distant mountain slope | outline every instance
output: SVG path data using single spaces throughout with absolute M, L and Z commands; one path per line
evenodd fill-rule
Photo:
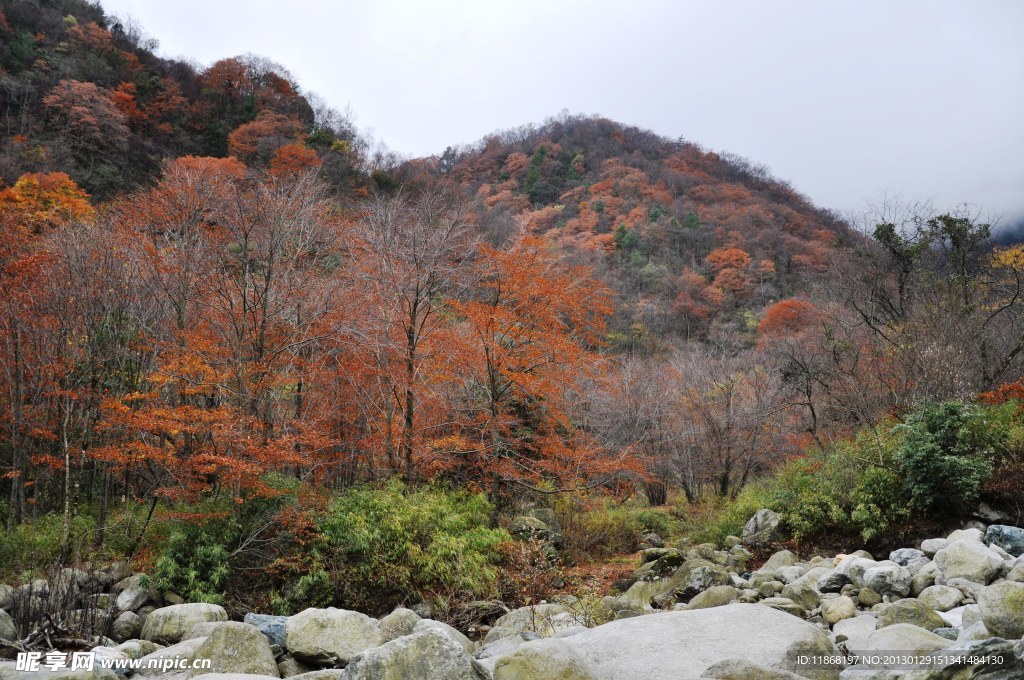
M 278 64 L 252 56 L 221 60 L 202 71 L 185 62 L 162 59 L 153 54 L 156 42 L 143 36 L 139 29 L 105 15 L 100 7 L 81 0 L 1 0 L 0 5 L 0 180 L 10 185 L 23 173 L 63 171 L 96 198 L 106 198 L 148 182 L 158 174 L 163 160 L 185 155 L 218 156 L 245 153 L 264 162 L 283 144 L 300 143 L 314 149 L 321 158 L 325 172 L 336 185 L 348 184 L 357 138 L 348 122 L 303 94 L 290 74 Z
M 835 215 L 816 207 L 789 186 L 741 158 L 709 152 L 692 143 L 669 140 L 643 130 L 595 117 L 563 116 L 540 127 L 528 127 L 489 136 L 471 148 L 447 151 L 436 163 L 436 171 L 447 174 L 482 202 L 483 228 L 497 235 L 519 226 L 550 235 L 561 245 L 592 261 L 620 294 L 615 341 L 626 348 L 654 337 L 698 337 L 732 332 L 752 324 L 749 311 L 808 289 L 824 275 L 836 250 L 858 238 Z

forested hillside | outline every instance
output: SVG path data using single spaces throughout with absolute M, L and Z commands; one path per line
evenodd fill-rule
M 20 574 L 97 555 L 139 561 L 186 598 L 256 602 L 285 611 L 330 603 L 368 608 L 412 600 L 537 599 L 541 574 L 559 563 L 555 552 L 524 552 L 503 529 L 524 507 L 561 520 L 566 529 L 565 564 L 634 551 L 643 535 L 734 531 L 738 516 L 770 505 L 785 514 L 792 537 L 813 541 L 841 535 L 882 540 L 972 509 L 982 499 L 1020 517 L 1019 485 L 1024 479 L 1024 429 L 1017 406 L 1024 367 L 1024 247 L 992 244 L 990 226 L 973 216 L 894 209 L 879 214 L 864 234 L 748 160 L 597 117 L 565 115 L 408 161 L 377 147 L 273 62 L 250 54 L 201 67 L 159 58 L 145 34 L 80 0 L 0 2 L 0 479 L 0 573 Z

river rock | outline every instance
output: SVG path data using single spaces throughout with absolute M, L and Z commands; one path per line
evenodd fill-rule
M 414 678 L 445 680 L 484 680 L 488 675 L 459 643 L 438 629 L 427 628 L 393 640 L 374 648 L 366 650 L 353 657 L 345 669 L 344 680 L 404 680 Z M 425 624 L 428 620 L 421 620 L 419 624 Z
M 196 658 L 211 659 L 210 669 L 194 670 L 192 676 L 205 675 L 211 673 L 239 673 L 279 677 L 279 671 L 267 637 L 253 626 L 239 622 L 225 622 L 217 625 L 196 652 Z
M 288 618 L 285 629 L 287 650 L 297 659 L 320 665 L 345 664 L 355 655 L 367 649 L 381 645 L 384 641 L 377 621 L 359 612 L 333 608 L 320 609 L 311 608 Z
M 1024 638 L 1024 583 L 1005 581 L 989 586 L 981 591 L 978 603 L 983 621 L 987 629 L 995 636 L 1010 639 L 1019 639 Z
M 721 585 L 723 586 L 714 586 L 695 596 L 685 608 L 693 610 L 717 607 L 729 604 L 737 600 L 739 596 L 737 589 L 731 586 Z
M 897 565 L 880 565 L 866 570 L 863 577 L 863 581 L 865 585 L 881 595 L 893 595 L 899 597 L 904 597 L 910 593 L 912 575 L 905 567 Z
M 903 652 L 916 655 L 930 654 L 939 650 L 952 646 L 953 642 L 915 625 L 906 623 L 899 623 L 877 629 L 858 641 L 857 645 L 847 644 L 848 649 L 863 654 Z
M 5 611 L 0 608 L 0 640 L 14 641 L 17 637 L 17 631 L 10 615 Z
M 421 621 L 421 617 L 411 610 L 403 607 L 399 607 L 386 616 L 380 619 L 380 629 L 385 642 L 393 640 L 403 636 L 411 634 L 417 623 Z
M 769 545 L 782 540 L 783 536 L 781 529 L 782 521 L 781 515 L 769 509 L 760 509 L 747 521 L 740 536 L 744 543 L 757 547 Z
M 493 680 L 546 680 L 550 678 L 560 680 L 598 680 L 599 676 L 597 672 L 565 639 L 539 639 L 521 645 L 509 655 L 493 660 L 492 672 Z
M 118 643 L 137 638 L 141 632 L 143 624 L 142 619 L 135 613 L 131 611 L 124 611 L 112 622 L 110 630 L 110 637 Z
M 732 659 L 719 662 L 706 669 L 700 677 L 703 680 L 805 680 L 801 676 L 786 670 L 769 668 L 746 660 L 738 659 Z
M 993 525 L 988 527 L 985 537 L 985 541 L 991 545 L 998 546 L 1014 557 L 1018 557 L 1024 554 L 1024 529 L 1018 527 L 1003 525 Z
M 789 670 L 815 680 L 838 680 L 839 669 L 809 669 L 797 665 L 797 656 L 835 654 L 837 650 L 824 632 L 815 625 L 765 606 L 748 604 L 731 604 L 711 609 L 669 612 L 614 621 L 558 641 L 562 650 L 572 650 L 584 665 L 573 667 L 590 675 L 563 676 L 613 680 L 642 677 L 646 680 L 698 680 L 703 672 L 717 663 L 733 659 L 756 659 L 758 664 L 773 669 Z M 535 675 L 499 676 L 502 665 L 500 659 L 495 668 L 495 680 L 501 677 L 540 678 L 564 677 L 551 673 Z M 521 646 L 513 655 L 524 654 L 536 641 Z
M 160 608 L 153 611 L 146 618 L 141 633 L 143 639 L 160 642 L 173 643 L 181 641 L 185 635 L 194 626 L 199 623 L 213 621 L 228 621 L 227 612 L 219 605 L 203 603 L 189 603 Z
M 902 599 L 890 605 L 880 612 L 878 616 L 878 627 L 882 628 L 898 624 L 912 624 L 930 631 L 944 626 L 945 622 L 935 611 L 922 601 L 915 599 Z
M 963 578 L 984 585 L 990 582 L 993 577 L 999 572 L 1003 564 L 1003 559 L 988 547 L 978 541 L 964 539 L 953 543 L 936 553 L 935 561 L 947 583 L 953 578 Z
M 253 613 L 247 613 L 243 619 L 243 622 L 259 630 L 262 634 L 266 636 L 270 644 L 277 645 L 282 648 L 286 647 L 286 631 L 287 617 Z
M 852 598 L 844 595 L 821 602 L 822 615 L 828 624 L 832 626 L 843 620 L 853 618 L 857 615 L 857 608 Z
M 413 633 L 418 633 L 426 631 L 433 631 L 439 634 L 443 635 L 462 647 L 467 653 L 471 654 L 475 651 L 476 647 L 475 643 L 455 628 L 443 622 L 430 619 L 422 619 L 414 625 Z
M 956 588 L 948 586 L 938 585 L 934 585 L 925 589 L 918 595 L 918 599 L 935 611 L 944 612 L 951 610 L 960 605 L 964 597 L 963 592 Z

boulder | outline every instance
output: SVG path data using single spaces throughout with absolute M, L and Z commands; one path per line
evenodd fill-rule
M 493 666 L 492 676 L 494 680 L 597 680 L 604 676 L 599 674 L 565 639 L 542 639 L 523 644 L 510 654 L 496 660 Z
M 945 622 L 936 612 L 922 601 L 915 599 L 902 599 L 890 605 L 880 612 L 878 618 L 878 627 L 882 628 L 898 624 L 912 624 L 929 631 L 945 626 Z
M 915 625 L 904 623 L 899 623 L 882 628 L 879 628 L 858 640 L 856 645 L 847 642 L 847 648 L 852 652 L 869 655 L 877 653 L 885 653 L 892 654 L 898 652 L 917 655 L 929 654 L 953 646 L 953 642 Z
M 160 668 L 164 665 L 169 670 L 181 671 L 174 664 L 195 658 L 198 650 L 205 641 L 205 638 L 195 638 L 180 642 L 176 644 L 160 648 L 140 658 L 140 670 L 137 675 L 161 675 Z
M 14 601 L 15 590 L 12 586 L 5 584 L 0 584 L 0 610 L 5 610 L 10 609 Z
M 731 659 L 714 664 L 704 671 L 700 678 L 710 680 L 804 680 L 801 676 L 786 670 L 765 667 L 747 660 L 737 659 Z
M 795 554 L 788 550 L 783 550 L 772 554 L 762 567 L 761 570 L 776 570 L 783 567 L 794 566 L 799 562 L 799 558 Z
M 150 641 L 142 640 L 129 640 L 112 648 L 123 653 L 131 659 L 139 659 L 147 655 L 155 652 L 163 647 Z
M 286 631 L 287 617 L 252 613 L 248 613 L 243 617 L 243 622 L 259 630 L 262 634 L 266 636 L 270 644 L 277 645 L 282 648 L 286 647 Z
M 843 587 L 852 583 L 848 574 L 840 573 L 833 569 L 820 576 L 816 584 L 817 589 L 823 593 L 838 593 L 842 591 Z
M 882 602 L 882 597 L 870 587 L 863 587 L 858 592 L 858 599 L 861 605 L 868 608 L 872 607 Z
M 17 630 L 10 615 L 5 611 L 0 608 L 0 640 L 12 641 L 17 638 Z
M 110 632 L 110 637 L 118 643 L 137 638 L 140 634 L 143 626 L 142 619 L 135 613 L 131 611 L 124 611 L 115 619 L 111 625 Z
M 516 609 L 499 618 L 484 638 L 484 642 L 489 643 L 505 637 L 517 635 L 526 632 L 535 632 L 541 637 L 551 637 L 561 630 L 573 627 L 580 623 L 579 619 L 573 615 L 562 605 L 555 603 L 547 603 L 528 607 L 524 607 Z
M 993 525 L 988 527 L 985 537 L 986 543 L 998 546 L 1014 557 L 1018 557 L 1024 554 L 1024 529 L 1017 527 L 1002 525 Z
M 286 649 L 297 659 L 319 665 L 347 664 L 354 655 L 384 643 L 378 621 L 358 612 L 333 608 L 320 609 L 310 608 L 287 619 L 285 630 Z
M 831 626 L 843 620 L 853 618 L 857 615 L 857 610 L 854 601 L 849 596 L 840 596 L 822 602 L 821 607 L 823 616 L 826 622 Z
M 881 565 L 867 569 L 864 573 L 863 580 L 865 585 L 883 596 L 888 595 L 900 597 L 904 597 L 910 593 L 912 576 L 905 567 L 897 565 Z
M 859 649 L 869 634 L 876 630 L 877 626 L 877 620 L 874 616 L 868 615 L 859 615 L 852 618 L 842 620 L 836 623 L 833 627 L 833 634 L 837 639 L 845 638 L 848 649 Z
M 910 548 L 903 548 L 892 551 L 889 556 L 889 560 L 900 566 L 907 568 L 911 575 L 915 574 L 923 567 L 931 561 L 930 559 L 923 551 Z
M 927 557 L 933 557 L 940 550 L 948 546 L 950 542 L 944 538 L 934 538 L 922 541 L 921 546 L 921 550 Z
M 947 541 L 951 544 L 962 541 L 975 542 L 982 542 L 984 538 L 984 531 L 974 527 L 954 531 L 947 537 Z
M 741 538 L 744 543 L 757 547 L 764 546 L 776 543 L 784 538 L 781 530 L 782 518 L 779 514 L 769 509 L 760 509 L 746 523 L 741 534 Z
M 984 585 L 988 583 L 1001 569 L 1003 560 L 1000 556 L 979 541 L 965 539 L 953 542 L 947 547 L 937 552 L 935 556 L 935 561 L 947 583 L 953 578 L 963 578 Z
M 278 671 L 281 678 L 288 678 L 316 671 L 315 668 L 291 658 L 286 658 L 277 664 Z
M 729 604 L 737 600 L 739 596 L 737 589 L 732 586 L 721 585 L 723 586 L 714 586 L 700 593 L 693 598 L 687 606 L 687 608 L 692 610 L 717 607 Z
M 446 680 L 484 680 L 488 675 L 462 646 L 438 629 L 425 629 L 392 640 L 382 645 L 362 652 L 353 657 L 345 669 L 344 680 L 405 680 L 411 678 Z M 421 624 L 428 622 L 422 619 Z
M 935 611 L 944 612 L 951 610 L 960 605 L 964 597 L 963 592 L 956 588 L 948 586 L 938 585 L 934 585 L 925 589 L 918 595 L 918 599 Z
M 473 653 L 476 647 L 474 642 L 473 642 L 458 630 L 443 622 L 429 619 L 421 619 L 414 626 L 413 633 L 418 633 L 426 631 L 433 631 L 446 637 L 460 646 L 469 654 Z
M 995 636 L 1010 639 L 1019 639 L 1024 638 L 1024 583 L 1004 581 L 990 586 L 981 591 L 978 603 L 985 627 Z
M 252 675 L 279 677 L 277 664 L 266 636 L 253 626 L 238 622 L 225 622 L 217 625 L 197 650 L 195 654 L 196 658 L 209 659 L 212 666 L 208 669 L 196 670 L 192 671 L 192 676 L 221 673 L 241 673 Z
M 963 640 L 948 648 L 931 655 L 932 661 L 923 662 L 920 667 L 903 674 L 900 680 L 967 680 L 971 678 L 983 678 L 987 680 L 1018 680 L 1024 677 L 1024 658 L 1015 655 L 1014 642 L 994 638 L 982 640 Z
M 667 612 L 615 621 L 557 641 L 559 658 L 579 659 L 582 663 L 572 666 L 573 671 L 590 675 L 562 675 L 546 672 L 542 662 L 536 666 L 542 674 L 500 675 L 503 658 L 495 666 L 495 678 L 540 678 L 577 677 L 609 680 L 642 677 L 646 680 L 698 680 L 704 671 L 715 664 L 732 659 L 756 659 L 757 663 L 768 668 L 794 671 L 803 677 L 818 680 L 837 680 L 839 669 L 817 669 L 798 666 L 798 657 L 802 655 L 830 655 L 838 652 L 821 628 L 768 607 L 752 604 L 732 604 L 711 609 Z M 537 649 L 538 641 L 521 646 L 512 656 L 525 654 Z
M 199 623 L 213 621 L 228 621 L 227 613 L 220 605 L 201 603 L 189 603 L 160 608 L 153 611 L 146 618 L 141 633 L 143 639 L 160 642 L 173 643 L 181 641 L 187 632 L 195 625 Z
M 643 544 L 652 548 L 664 548 L 664 540 L 657 534 L 652 532 L 643 535 L 641 538 L 642 544 Z
M 421 621 L 421 617 L 411 610 L 403 607 L 399 607 L 386 616 L 381 619 L 379 625 L 384 641 L 387 642 L 412 633 L 417 623 Z

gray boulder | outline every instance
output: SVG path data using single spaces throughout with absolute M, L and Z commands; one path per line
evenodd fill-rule
M 219 605 L 200 603 L 189 603 L 160 608 L 153 611 L 146 618 L 141 633 L 143 639 L 160 642 L 173 643 L 181 641 L 185 635 L 192 627 L 199 623 L 214 621 L 228 621 L 227 612 Z
M 474 652 L 476 647 L 474 643 L 462 633 L 448 624 L 440 621 L 429 619 L 422 619 L 415 624 L 413 629 L 413 633 L 419 633 L 427 631 L 431 631 L 444 636 L 457 644 L 470 654 Z
M 978 603 L 985 627 L 995 636 L 1010 639 L 1017 639 L 1024 638 L 1024 583 L 1003 581 L 990 586 L 981 591 Z
M 952 579 L 963 578 L 984 585 L 990 582 L 994 576 L 998 574 L 1003 564 L 1003 560 L 999 555 L 983 544 L 978 541 L 964 539 L 952 543 L 935 554 L 935 561 L 947 583 Z
M 12 586 L 5 584 L 0 584 L 0 609 L 4 610 L 8 609 L 13 605 L 15 590 Z
M 579 625 L 580 621 L 566 609 L 563 605 L 555 603 L 547 603 L 528 607 L 518 608 L 500 617 L 484 638 L 484 643 L 490 643 L 502 638 L 518 635 L 527 632 L 532 632 L 541 637 L 551 637 L 560 631 Z
M 380 620 L 380 629 L 384 640 L 387 642 L 412 633 L 417 623 L 421 621 L 421 617 L 410 609 L 399 607 Z
M 17 636 L 17 631 L 10 615 L 4 610 L 0 609 L 0 640 L 14 641 Z
M 888 653 L 892 654 L 898 652 L 919 655 L 929 654 L 952 646 L 954 642 L 915 625 L 904 623 L 900 623 L 882 628 L 879 628 L 858 640 L 857 644 L 847 643 L 848 650 L 862 654 Z
M 742 530 L 741 538 L 744 543 L 757 547 L 769 545 L 778 542 L 784 538 L 781 530 L 782 520 L 781 515 L 769 509 L 760 509 L 747 522 Z
M 918 599 L 934 610 L 940 612 L 945 612 L 953 609 L 961 604 L 964 597 L 963 592 L 956 588 L 948 586 L 938 585 L 934 585 L 925 589 L 918 595 Z
M 319 609 L 311 608 L 288 618 L 286 625 L 286 648 L 297 659 L 319 665 L 347 664 L 353 656 L 370 648 L 381 645 L 384 641 L 377 621 L 359 612 L 333 608 Z
M 618 620 L 554 642 L 559 643 L 559 658 L 573 658 L 582 662 L 570 667 L 577 675 L 544 672 L 544 665 L 538 664 L 538 674 L 500 675 L 502 659 L 495 665 L 495 678 L 588 678 L 613 680 L 640 677 L 650 680 L 698 680 L 704 671 L 715 664 L 732 659 L 756 659 L 758 664 L 771 669 L 789 670 L 815 680 L 837 680 L 839 669 L 817 669 L 802 667 L 798 664 L 798 656 L 836 654 L 837 650 L 826 634 L 817 626 L 771 608 L 752 604 L 731 604 L 711 609 L 669 612 Z M 529 653 L 531 645 L 536 649 L 537 641 L 521 646 L 512 656 Z
M 737 659 L 731 659 L 717 663 L 706 669 L 700 677 L 703 680 L 804 680 L 801 676 L 786 670 L 769 668 L 747 660 Z
M 265 635 L 270 643 L 284 648 L 286 645 L 286 631 L 287 617 L 253 613 L 248 613 L 243 617 L 243 622 L 255 628 Z
M 135 613 L 131 611 L 124 611 L 115 619 L 111 625 L 110 632 L 110 637 L 118 643 L 137 638 L 140 634 L 143 626 L 142 619 Z
M 192 671 L 192 676 L 221 673 L 238 673 L 279 677 L 278 667 L 266 636 L 253 626 L 238 622 L 226 622 L 218 624 L 196 651 L 196 658 L 209 659 L 212 666 L 208 669 L 196 670 Z
M 923 668 L 912 670 L 903 675 L 901 680 L 968 680 L 972 678 L 983 678 L 987 680 L 1019 680 L 1024 677 L 1024 659 L 1016 655 L 1013 642 L 996 638 L 961 641 L 951 647 L 931 655 L 931 661 L 922 664 Z
M 491 668 L 493 680 L 546 680 L 550 679 L 565 680 L 597 680 L 604 677 L 589 663 L 565 639 L 542 639 L 528 642 L 519 646 L 509 655 L 485 661 L 485 664 Z
M 921 546 L 921 550 L 927 557 L 933 557 L 940 550 L 948 546 L 950 542 L 944 538 L 934 538 L 922 541 Z
M 895 565 L 881 565 L 865 570 L 863 577 L 864 585 L 882 595 L 893 595 L 899 597 L 904 597 L 910 593 L 912 576 L 906 567 Z
M 882 628 L 898 624 L 912 624 L 929 631 L 939 628 L 944 627 L 945 623 L 939 615 L 925 603 L 917 599 L 907 599 L 897 600 L 878 614 L 878 627 Z
M 405 680 L 411 678 L 418 678 L 442 680 L 486 680 L 486 671 L 456 642 L 440 631 L 427 629 L 395 639 L 382 645 L 362 652 L 352 658 L 345 670 L 344 680 Z
M 986 542 L 991 545 L 997 545 L 1014 557 L 1024 555 L 1024 529 L 1018 527 L 1003 525 L 992 525 L 987 528 L 985 538 Z

